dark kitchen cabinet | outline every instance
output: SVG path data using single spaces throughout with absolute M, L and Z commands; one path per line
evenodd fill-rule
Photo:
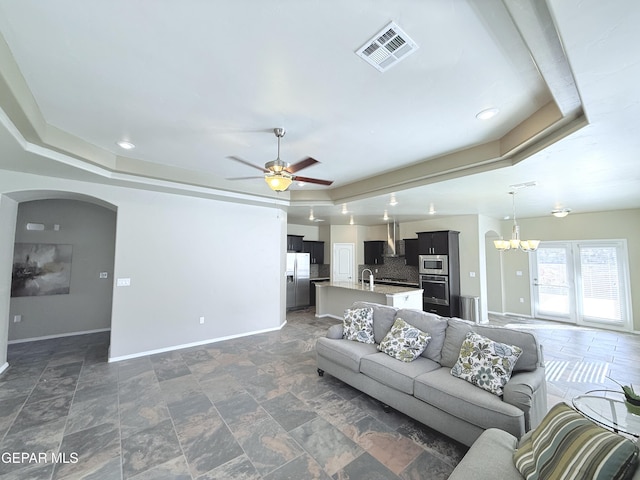
M 419 257 L 418 239 L 416 238 L 414 239 L 404 239 L 405 251 L 405 265 L 410 266 L 418 266 L 418 255 Z
M 380 265 L 384 263 L 384 259 L 383 255 L 386 242 L 384 241 L 364 241 L 364 263 L 367 265 Z
M 459 232 L 446 230 L 448 231 L 420 232 L 418 234 L 418 244 L 419 254 L 424 255 L 432 254 L 439 255 L 448 255 L 450 250 L 455 245 L 457 250 L 458 236 Z
M 287 252 L 303 252 L 303 236 L 295 235 L 287 235 Z
M 432 232 L 418 232 L 418 251 L 419 255 L 447 255 L 447 267 L 448 275 L 436 275 L 437 279 L 431 279 L 434 283 L 443 278 L 447 283 L 447 304 L 434 303 L 427 293 L 428 287 L 422 283 L 429 280 L 430 274 L 420 271 L 421 285 L 425 292 L 423 299 L 423 309 L 428 312 L 436 313 L 441 316 L 450 317 L 459 317 L 460 287 L 459 235 L 458 231 L 436 231 Z
M 320 241 L 303 241 L 303 253 L 310 253 L 310 264 L 324 264 L 324 242 Z

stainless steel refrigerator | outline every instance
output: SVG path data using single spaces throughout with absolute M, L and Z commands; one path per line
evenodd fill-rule
M 286 266 L 286 283 L 287 309 L 299 308 L 309 306 L 310 302 L 310 253 L 287 253 Z

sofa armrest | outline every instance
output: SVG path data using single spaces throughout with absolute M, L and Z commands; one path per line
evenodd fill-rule
M 547 392 L 545 374 L 545 370 L 542 366 L 535 370 L 528 372 L 519 372 L 513 375 L 509 381 L 503 388 L 503 401 L 519 408 L 525 413 L 525 431 L 529 431 L 537 426 L 547 412 Z
M 448 480 L 493 480 L 497 479 L 504 480 L 519 480 L 523 479 L 513 463 L 512 457 L 517 445 L 517 439 L 512 435 L 499 429 L 491 428 L 484 431 L 474 443 L 450 476 Z
M 336 324 L 329 327 L 329 328 L 327 332 L 326 337 L 332 339 L 342 339 L 343 337 L 343 325 L 341 324 Z

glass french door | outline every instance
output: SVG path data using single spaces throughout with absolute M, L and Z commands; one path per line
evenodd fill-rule
M 534 315 L 538 318 L 554 319 L 582 325 L 597 324 L 614 328 L 631 329 L 631 324 L 629 304 L 629 281 L 626 245 L 623 241 L 605 240 L 601 241 L 567 242 L 543 242 L 532 257 Z
M 532 273 L 534 272 L 533 284 L 534 316 L 537 318 L 557 320 L 573 323 L 577 323 L 575 291 L 573 257 L 571 245 L 567 243 L 554 243 L 550 242 L 546 244 L 541 244 L 532 257 L 533 263 Z

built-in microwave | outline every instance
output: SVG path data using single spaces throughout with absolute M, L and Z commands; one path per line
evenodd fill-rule
M 448 255 L 419 255 L 419 274 L 442 275 L 448 275 Z

